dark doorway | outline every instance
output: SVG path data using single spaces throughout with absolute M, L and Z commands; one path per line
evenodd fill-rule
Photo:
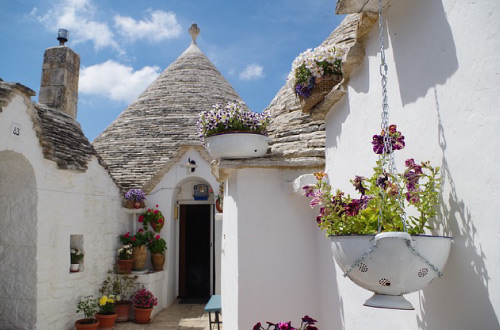
M 206 298 L 210 296 L 210 254 L 211 250 L 210 245 L 210 205 L 180 205 L 180 227 L 179 272 L 179 298 Z

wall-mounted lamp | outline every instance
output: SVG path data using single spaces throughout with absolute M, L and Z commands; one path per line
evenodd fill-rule
M 192 159 L 188 158 L 188 162 L 185 164 L 181 165 L 181 167 L 183 167 L 187 169 L 187 173 L 189 174 L 193 173 L 198 166 L 195 161 L 196 160 L 190 160 Z

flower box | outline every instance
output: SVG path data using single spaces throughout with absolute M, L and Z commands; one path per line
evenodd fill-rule
M 316 80 L 316 83 L 313 88 L 310 95 L 307 97 L 301 96 L 299 93 L 298 96 L 301 106 L 302 112 L 309 113 L 313 107 L 323 100 L 326 95 L 330 93 L 334 86 L 340 83 L 343 79 L 341 75 L 328 75 Z
M 210 155 L 214 159 L 240 159 L 264 156 L 267 152 L 269 138 L 265 135 L 247 132 L 228 132 L 222 134 L 214 135 L 206 138 L 207 142 L 206 147 Z

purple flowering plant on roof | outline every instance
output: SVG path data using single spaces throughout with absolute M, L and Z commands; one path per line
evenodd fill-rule
M 253 328 L 253 330 L 319 330 L 315 325 L 317 321 L 307 315 L 302 318 L 302 321 L 300 327 L 296 328 L 292 326 L 291 321 L 274 323 L 270 322 L 266 322 L 267 324 L 267 328 L 264 328 L 260 322 L 256 323 Z
M 429 162 L 416 163 L 412 158 L 406 160 L 404 173 L 398 174 L 392 174 L 385 170 L 384 155 L 405 148 L 404 136 L 397 129 L 396 125 L 390 125 L 388 132 L 388 142 L 387 151 L 383 141 L 385 132 L 373 136 L 373 151 L 381 156 L 373 169 L 373 173 L 370 177 L 356 176 L 351 182 L 360 196 L 352 197 L 339 189 L 334 190 L 328 182 L 327 174 L 323 172 L 315 173 L 317 181 L 315 185 L 303 186 L 304 194 L 312 199 L 310 203 L 311 207 L 319 206 L 319 213 L 316 219 L 319 227 L 329 235 L 353 235 L 376 234 L 380 226 L 381 231 L 404 231 L 402 214 L 407 214 L 407 231 L 411 234 L 420 234 L 431 228 L 428 224 L 428 220 L 437 214 L 436 207 L 439 202 L 439 193 L 441 186 L 440 168 L 431 166 Z M 401 209 L 400 197 L 405 210 Z M 382 214 L 380 225 L 378 219 L 381 213 Z
M 271 117 L 267 111 L 260 113 L 253 112 L 248 109 L 244 102 L 236 100 L 236 101 L 223 104 L 217 104 L 213 105 L 211 110 L 200 112 L 197 124 L 198 135 L 201 141 L 205 146 L 205 139 L 210 136 L 230 132 L 248 132 L 267 135 L 267 128 Z

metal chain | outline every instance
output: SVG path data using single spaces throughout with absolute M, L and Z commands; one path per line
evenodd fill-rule
M 397 177 L 397 170 L 394 157 L 391 138 L 389 134 L 389 111 L 387 87 L 387 77 L 388 67 L 386 61 L 384 46 L 384 39 L 383 32 L 384 30 L 383 19 L 382 0 L 378 0 L 379 8 L 379 37 L 381 60 L 379 71 L 381 76 L 382 96 L 381 128 L 384 133 L 383 141 L 384 143 L 384 151 L 382 155 L 383 163 L 382 167 L 387 169 L 391 177 Z M 398 184 L 398 202 L 401 214 L 401 218 L 403 223 L 403 228 L 406 233 L 407 231 L 406 214 L 404 210 L 404 205 L 403 196 L 401 195 L 402 187 L 400 187 L 397 180 L 394 181 Z M 382 204 L 379 209 L 378 228 L 379 233 L 381 230 L 381 225 L 383 222 L 383 202 L 385 199 L 385 191 L 382 190 Z
M 375 244 L 366 252 L 353 262 L 353 264 L 345 271 L 343 276 L 346 277 L 347 277 L 350 272 L 356 267 L 360 264 L 360 262 L 367 258 L 378 246 L 377 247 L 377 243 L 375 240 Z
M 409 239 L 407 242 L 407 245 L 410 251 L 418 257 L 430 267 L 438 274 L 438 277 L 442 277 L 443 275 L 443 273 L 434 265 L 427 259 L 423 256 L 411 245 L 411 241 Z

